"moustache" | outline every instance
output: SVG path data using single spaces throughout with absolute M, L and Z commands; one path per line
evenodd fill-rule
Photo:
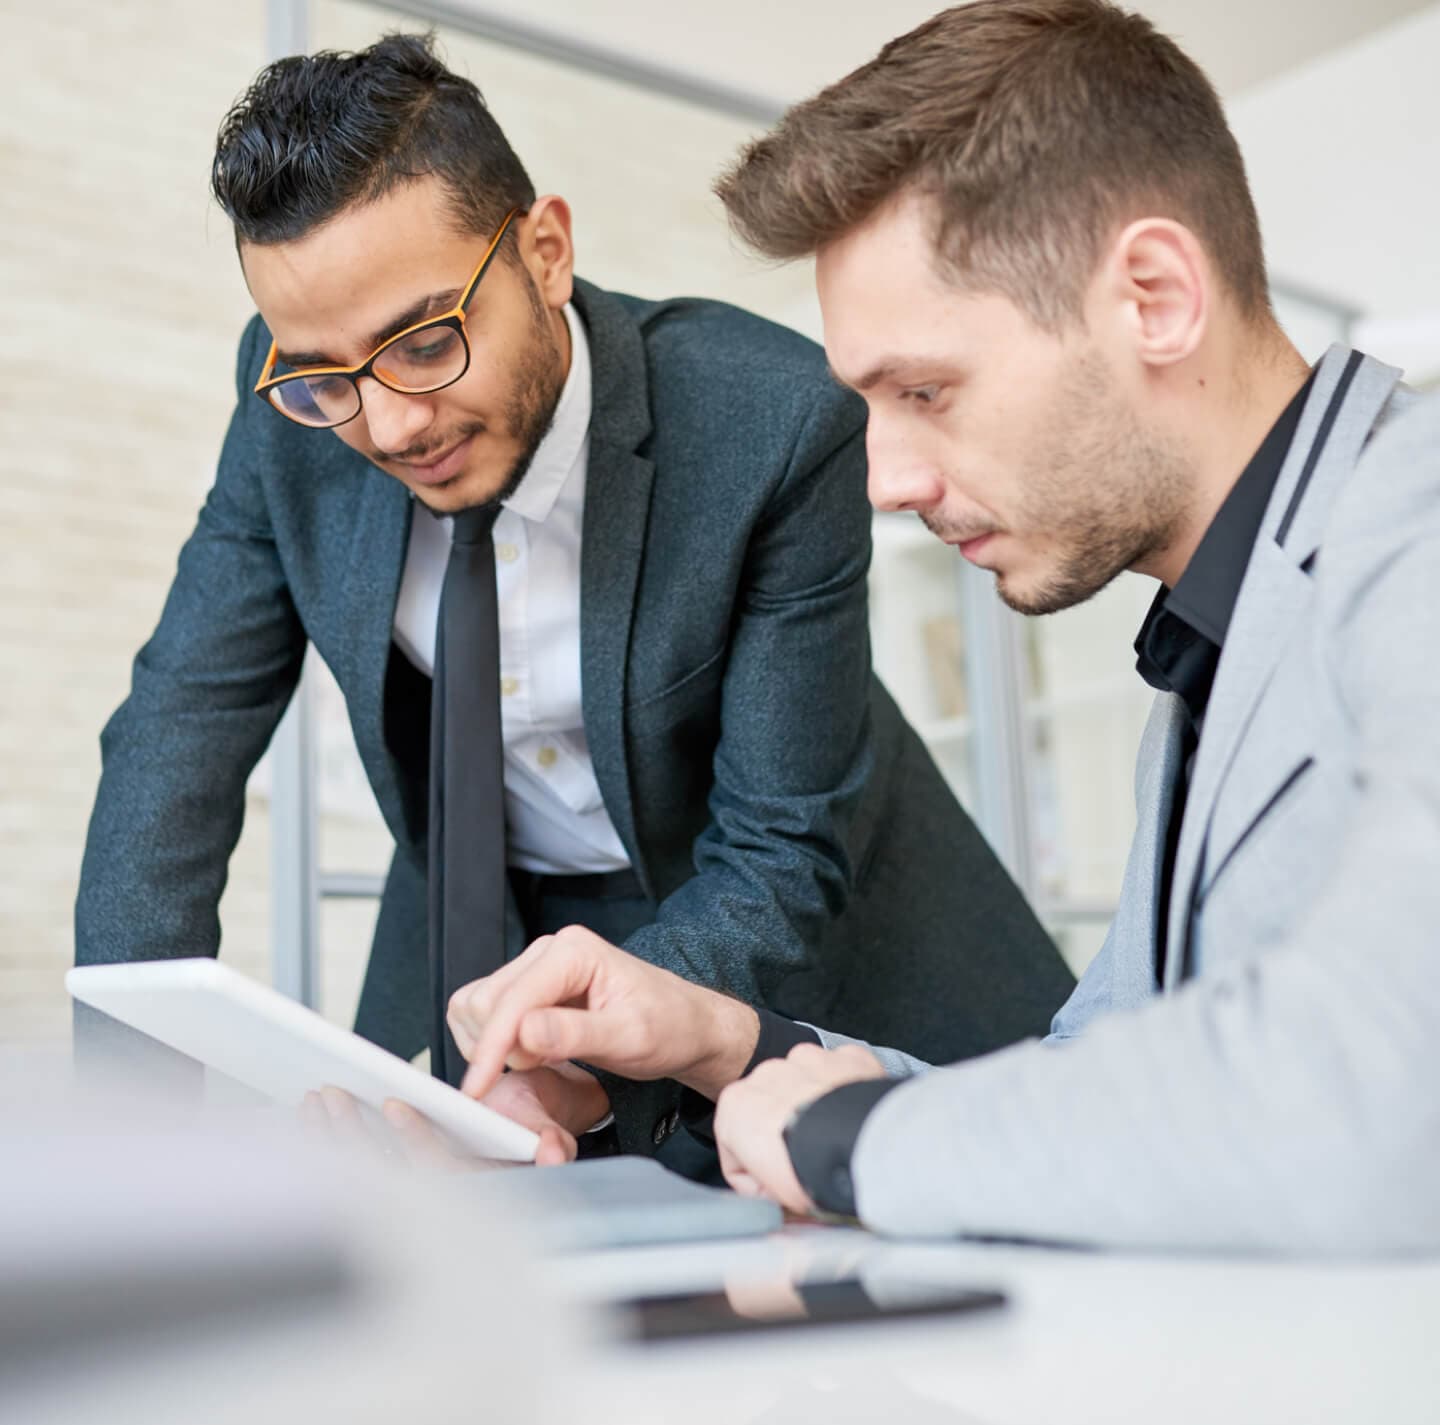
M 991 523 L 982 523 L 951 521 L 923 511 L 920 515 L 921 520 L 929 530 L 944 542 L 957 545 L 991 534 L 999 532 L 999 527 Z
M 399 453 L 385 452 L 385 458 L 399 463 L 421 465 L 434 463 L 436 458 L 454 449 L 459 445 L 485 429 L 484 423 L 476 423 L 446 437 L 442 440 L 429 442 L 426 446 L 413 448 Z

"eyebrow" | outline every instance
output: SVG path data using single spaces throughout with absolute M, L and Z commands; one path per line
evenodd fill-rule
M 449 311 L 458 300 L 462 289 L 452 288 L 444 291 L 434 292 L 418 300 L 370 336 L 367 351 L 372 352 L 395 335 L 432 315 Z M 293 369 L 312 367 L 345 366 L 349 364 L 319 352 L 290 352 L 277 349 L 277 359 Z
M 874 365 L 862 376 L 853 382 L 848 381 L 830 367 L 831 377 L 840 384 L 862 393 L 870 390 L 884 381 L 910 372 L 923 370 L 932 371 L 939 369 L 939 363 L 931 360 L 909 357 L 889 356 Z

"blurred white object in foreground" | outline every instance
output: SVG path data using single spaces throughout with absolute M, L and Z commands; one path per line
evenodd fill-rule
M 571 1338 L 572 1318 L 540 1295 L 516 1223 L 487 1221 L 463 1206 L 458 1182 L 313 1150 L 288 1124 L 248 1112 L 160 1113 L 67 1103 L 62 1095 L 43 1112 L 0 1125 L 0 1419 L 38 1425 L 109 1425 L 342 1420 L 351 1425 L 450 1415 L 531 1423 L 544 1415 L 542 1360 L 552 1361 Z

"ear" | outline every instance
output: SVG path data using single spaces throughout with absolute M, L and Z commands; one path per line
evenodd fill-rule
M 565 200 L 555 195 L 546 195 L 537 199 L 520 225 L 518 239 L 522 259 L 536 284 L 547 307 L 556 312 L 569 301 L 573 293 L 574 253 L 571 229 L 571 212 Z
M 1116 303 L 1137 357 L 1148 366 L 1167 366 L 1185 360 L 1200 346 L 1210 318 L 1213 295 L 1211 271 L 1203 248 L 1190 229 L 1170 219 L 1148 218 L 1133 222 L 1119 234 L 1103 267 L 1105 278 L 1101 286 Z

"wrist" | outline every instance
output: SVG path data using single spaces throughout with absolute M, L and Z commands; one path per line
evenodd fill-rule
M 702 1050 L 676 1079 L 713 1102 L 727 1086 L 741 1077 L 752 1059 L 760 1033 L 759 1019 L 755 1010 L 742 1002 L 712 991 L 701 990 L 697 1001 L 693 1041 Z
M 567 1087 L 554 1115 L 565 1128 L 576 1135 L 590 1131 L 611 1117 L 612 1110 L 607 1090 L 595 1074 L 578 1064 L 553 1065 L 558 1076 L 567 1081 Z
M 592 1131 L 610 1120 L 612 1116 L 612 1108 L 606 1088 L 593 1076 L 587 1075 L 590 1081 L 581 1114 L 582 1126 L 579 1131 L 584 1132 Z

